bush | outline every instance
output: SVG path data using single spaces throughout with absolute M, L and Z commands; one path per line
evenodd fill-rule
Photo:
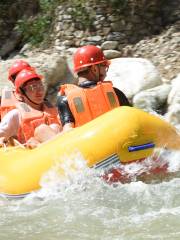
M 72 17 L 74 20 L 78 25 L 77 27 L 84 30 L 87 29 L 92 30 L 93 28 L 93 23 L 94 19 L 93 14 L 86 9 L 86 3 L 89 1 L 85 0 L 72 0 L 71 3 L 73 8 L 72 9 L 71 13 Z
M 128 0 L 109 0 L 108 3 L 111 7 L 117 10 L 117 9 L 122 10 L 127 6 L 128 2 Z
M 24 17 L 17 22 L 16 27 L 17 31 L 21 33 L 23 37 L 23 41 L 32 43 L 32 45 L 37 45 L 41 43 L 45 38 L 48 35 L 51 24 L 53 17 L 54 14 L 53 14 L 58 2 L 57 0 L 39 0 L 40 7 L 40 11 L 38 15 L 34 17 L 29 17 L 31 18 Z
M 88 1 L 89 0 L 39 0 L 40 10 L 39 14 L 35 16 L 30 18 L 24 17 L 18 21 L 16 25 L 16 29 L 21 33 L 23 37 L 23 41 L 32 43 L 32 45 L 37 45 L 44 41 L 46 37 L 50 32 L 55 10 L 58 5 L 66 3 L 71 3 L 72 8 L 71 12 L 72 18 L 73 18 L 77 28 L 80 29 L 84 30 L 89 29 L 87 30 L 93 31 L 94 13 L 86 9 Z M 113 8 L 115 10 L 122 10 L 126 7 L 128 0 L 107 0 L 107 4 Z M 97 0 L 95 0 L 95 2 L 100 2 Z

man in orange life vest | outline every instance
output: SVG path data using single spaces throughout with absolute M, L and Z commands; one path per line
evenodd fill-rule
M 80 126 L 86 123 L 108 111 L 116 107 L 124 105 L 130 106 L 129 102 L 123 92 L 118 89 L 113 87 L 111 81 L 104 81 L 109 65 L 109 61 L 105 57 L 101 49 L 97 47 L 92 45 L 87 45 L 79 48 L 74 55 L 74 70 L 78 76 L 78 82 L 77 86 L 70 84 L 63 85 L 61 86 L 57 102 L 59 113 L 63 127 L 64 131 L 68 130 L 74 127 Z
M 19 101 L 16 102 L 16 108 L 7 113 L 2 120 L 0 124 L 0 146 L 3 146 L 9 138 L 14 137 L 21 143 L 26 143 L 27 146 L 31 148 L 36 147 L 38 144 L 47 140 L 54 136 L 61 131 L 61 126 L 60 122 L 58 118 L 58 113 L 55 107 L 52 107 L 48 102 L 44 100 L 45 94 L 45 89 L 43 83 L 41 79 L 42 77 L 33 71 L 27 69 L 23 69 L 17 76 L 15 80 L 15 89 L 17 96 L 18 94 Z
M 16 108 L 15 103 L 17 100 L 15 96 L 15 92 L 14 89 L 10 89 L 4 88 L 1 93 L 2 97 L 0 101 L 1 105 L 1 111 L 0 115 L 2 120 L 5 115 L 6 115 L 6 113 L 15 108 Z M 23 60 L 17 59 L 19 60 L 15 60 L 15 61 L 11 66 L 8 71 L 8 80 L 12 82 L 13 86 L 15 81 L 15 80 L 18 73 L 24 69 L 29 69 L 33 70 L 35 69 L 31 67 L 29 63 Z

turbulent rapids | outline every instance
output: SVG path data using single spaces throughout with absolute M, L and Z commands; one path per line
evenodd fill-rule
M 0 198 L 0 211 L 1 215 L 0 228 L 0 239 L 9 240 L 23 239 L 30 240 L 43 239 L 47 240 L 52 239 L 71 239 L 75 240 L 84 239 L 103 239 L 107 240 L 114 239 L 132 240 L 147 239 L 152 239 L 175 240 L 180 238 L 179 226 L 180 216 L 179 200 L 180 192 L 180 152 L 161 151 L 159 157 L 165 159 L 169 166 L 168 171 L 173 177 L 168 178 L 151 180 L 148 184 L 137 179 L 127 184 L 116 183 L 110 185 L 105 183 L 98 175 L 98 170 L 90 169 L 84 164 L 84 160 L 81 154 L 76 153 L 70 157 L 67 157 L 63 167 L 65 172 L 68 177 L 66 182 L 63 182 L 61 178 L 57 173 L 56 169 L 51 169 L 45 174 L 41 180 L 41 189 L 28 195 L 25 198 L 17 200 L 12 199 L 8 201 L 3 194 Z M 143 170 L 148 164 L 134 162 L 128 165 L 124 165 L 126 171 L 132 176 L 136 173 Z M 74 163 L 77 169 L 69 171 L 68 168 Z
M 0 151 L 0 180 L 0 193 L 15 195 L 22 195 L 40 189 L 40 181 L 43 175 L 53 167 L 58 166 L 57 172 L 63 181 L 70 176 L 63 170 L 67 159 L 77 152 L 81 154 L 84 160 L 84 164 L 91 168 L 107 172 L 103 177 L 107 180 L 114 181 L 120 180 L 124 176 L 123 169 L 125 169 L 125 165 L 134 162 L 143 161 L 151 156 L 152 162 L 160 161 L 158 155 L 159 153 L 155 155 L 156 149 L 165 147 L 171 149 L 178 149 L 180 146 L 180 138 L 175 129 L 165 121 L 158 117 L 147 113 L 141 110 L 129 107 L 120 107 L 99 117 L 91 122 L 62 135 L 58 136 L 54 139 L 33 150 L 12 148 Z M 153 173 L 158 173 L 164 171 L 168 166 L 159 166 L 151 169 Z M 70 165 L 68 171 L 77 170 L 75 164 Z M 114 171 L 112 166 L 116 166 Z

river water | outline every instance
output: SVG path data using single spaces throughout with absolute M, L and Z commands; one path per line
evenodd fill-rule
M 19 239 L 26 240 L 78 240 L 82 239 L 93 240 L 155 240 L 180 240 L 180 152 L 174 152 L 172 153 L 164 154 L 169 163 L 169 170 L 173 176 L 162 179 L 145 182 L 138 180 L 126 184 L 116 183 L 111 185 L 104 182 L 101 178 L 97 177 L 94 171 L 86 169 L 73 175 L 66 182 L 62 182 L 58 177 L 56 173 L 52 169 L 42 180 L 42 190 L 31 194 L 22 199 L 8 199 L 2 195 L 0 199 L 0 240 L 15 240 Z M 131 171 L 137 167 L 137 163 L 131 166 Z
M 48 173 L 42 180 L 42 189 L 21 199 L 10 199 L 0 195 L 0 240 L 42 240 L 102 240 L 180 240 L 180 152 L 161 152 L 163 156 L 169 164 L 169 176 L 141 180 L 134 178 L 132 182 L 124 184 L 118 183 L 110 185 L 106 183 L 91 170 L 87 169 L 71 176 L 68 181 L 62 182 L 53 170 Z M 137 171 L 141 171 L 142 165 L 133 164 L 127 169 L 132 175 Z M 76 161 L 82 160 L 80 156 L 76 156 Z

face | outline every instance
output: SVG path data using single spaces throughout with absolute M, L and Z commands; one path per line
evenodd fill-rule
M 41 104 L 44 100 L 45 94 L 45 89 L 41 80 L 31 80 L 26 83 L 26 85 L 22 88 L 24 89 L 27 96 L 31 101 L 37 104 Z
M 100 81 L 104 81 L 104 79 L 105 79 L 108 68 L 107 64 L 105 63 L 100 63 L 102 64 L 93 65 L 91 68 L 91 69 L 93 76 L 93 80 L 97 82 Z
M 104 81 L 105 78 L 108 70 L 108 67 L 106 63 L 103 63 L 99 64 L 100 77 L 99 75 L 99 77 L 100 81 Z

